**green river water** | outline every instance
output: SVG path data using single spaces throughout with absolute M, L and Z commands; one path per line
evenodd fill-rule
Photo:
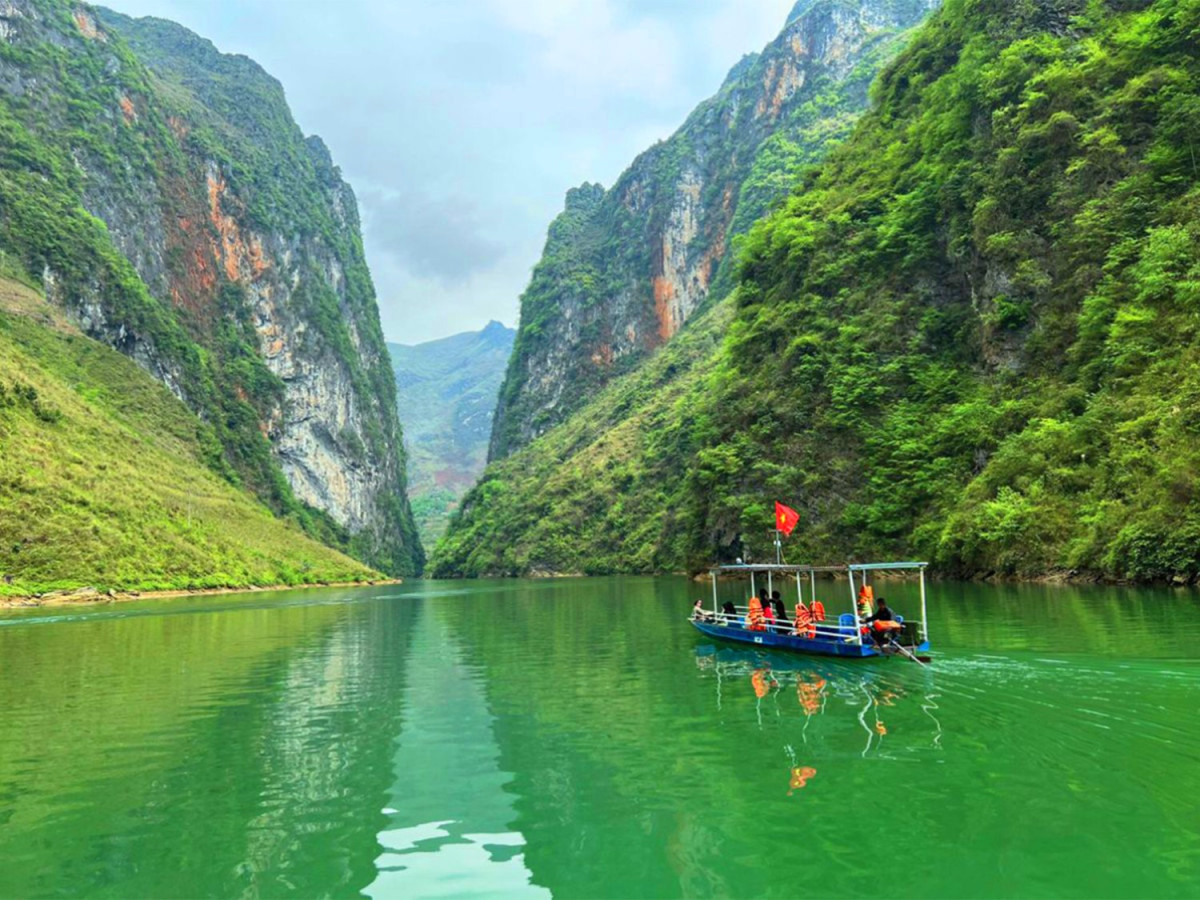
M 901 659 L 834 661 L 717 647 L 686 624 L 690 605 L 706 588 L 675 578 L 443 582 L 123 604 L 85 609 L 23 610 L 0 614 L 0 897 L 1198 897 L 1200 888 L 1200 597 L 1192 591 L 932 583 L 929 615 L 937 662 L 927 669 Z M 906 583 L 881 589 L 898 612 L 915 614 L 915 589 Z M 845 582 L 819 585 L 831 612 L 841 611 Z

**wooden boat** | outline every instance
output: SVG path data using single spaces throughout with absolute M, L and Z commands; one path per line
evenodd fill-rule
M 770 564 L 716 566 L 710 569 L 713 592 L 713 612 L 694 613 L 690 621 L 695 628 L 707 636 L 737 643 L 816 655 L 861 658 L 900 655 L 921 662 L 929 661 L 923 655 L 930 650 L 926 615 L 925 562 L 888 562 L 822 566 L 802 566 Z M 760 631 L 747 628 L 748 606 L 735 606 L 736 616 L 724 614 L 718 603 L 718 577 L 749 576 L 751 596 L 756 594 L 756 581 L 766 579 L 768 591 L 774 589 L 777 577 L 785 584 L 794 578 L 797 598 L 804 603 L 804 580 L 809 582 L 809 604 L 816 596 L 817 574 L 835 577 L 843 573 L 848 577 L 850 612 L 832 616 L 825 622 L 814 623 L 805 634 L 796 634 L 793 623 L 767 623 Z M 916 572 L 920 580 L 920 620 L 895 615 L 901 627 L 882 641 L 876 641 L 872 631 L 859 619 L 858 592 L 869 586 L 870 576 L 882 572 L 904 573 Z

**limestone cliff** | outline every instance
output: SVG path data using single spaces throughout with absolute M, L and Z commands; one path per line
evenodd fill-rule
M 759 54 L 746 57 L 734 67 L 716 95 L 700 105 L 677 132 L 641 155 L 609 191 L 589 183 L 568 193 L 566 209 L 550 228 L 545 252 L 522 299 L 520 326 L 495 419 L 490 457 L 500 459 L 563 420 L 601 386 L 671 339 L 709 299 L 728 290 L 732 269 L 730 243 L 788 191 L 799 168 L 816 160 L 828 142 L 843 135 L 865 105 L 871 77 L 899 43 L 896 38 L 935 8 L 938 0 L 802 0 L 793 10 L 781 34 Z
M 391 372 L 362 246 L 356 202 L 319 138 L 305 138 L 291 118 L 281 86 L 250 59 L 219 53 L 209 42 L 174 24 L 53 0 L 5 0 L 0 9 L 0 125 L 11 150 L 1 164 L 0 247 L 4 263 L 29 277 L 87 333 L 130 355 L 212 425 L 220 441 L 211 463 L 312 532 L 393 573 L 417 572 L 424 561 L 405 494 L 404 461 Z

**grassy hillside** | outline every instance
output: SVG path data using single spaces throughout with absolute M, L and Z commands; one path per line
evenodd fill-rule
M 435 577 L 488 574 L 653 572 L 682 568 L 695 537 L 685 469 L 679 463 L 694 454 L 691 411 L 703 402 L 706 374 L 721 345 L 721 337 L 732 314 L 732 304 L 722 303 L 695 318 L 680 335 L 636 371 L 614 382 L 566 422 L 508 457 L 490 464 L 477 486 L 467 494 L 445 538 L 438 545 L 428 570 Z
M 362 579 L 376 576 L 370 569 L 314 541 L 212 471 L 223 452 L 217 437 L 162 386 L 126 357 L 73 331 L 33 290 L 10 280 L 0 280 L 0 572 L 0 596 L 90 585 L 103 589 L 155 589 L 260 585 Z
M 410 575 L 424 560 L 404 491 L 403 459 L 392 377 L 360 236 L 356 203 L 319 138 L 305 138 L 287 108 L 282 86 L 249 59 L 221 54 L 211 44 L 172 22 L 131 19 L 64 0 L 12 0 L 4 14 L 5 36 L 0 45 L 0 206 L 0 270 L 23 271 L 88 334 L 136 359 L 210 424 L 221 448 L 213 469 L 251 490 L 276 513 L 302 524 L 308 533 L 391 572 Z M 332 460 L 308 458 L 308 421 L 322 426 Z M 361 496 L 369 496 L 362 515 L 344 512 Z M 327 427 L 348 406 L 356 412 L 352 420 Z M 357 482 L 369 486 L 354 496 L 340 486 Z M 300 424 L 287 416 L 304 404 Z

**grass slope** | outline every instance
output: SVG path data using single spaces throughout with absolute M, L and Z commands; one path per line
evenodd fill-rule
M 0 281 L 0 575 L 12 577 L 12 583 L 0 583 L 0 595 L 19 595 L 87 585 L 125 590 L 294 584 L 379 577 L 371 569 L 308 538 L 213 472 L 208 462 L 222 450 L 213 433 L 164 388 L 124 356 L 67 328 L 55 312 L 29 289 L 12 281 Z

